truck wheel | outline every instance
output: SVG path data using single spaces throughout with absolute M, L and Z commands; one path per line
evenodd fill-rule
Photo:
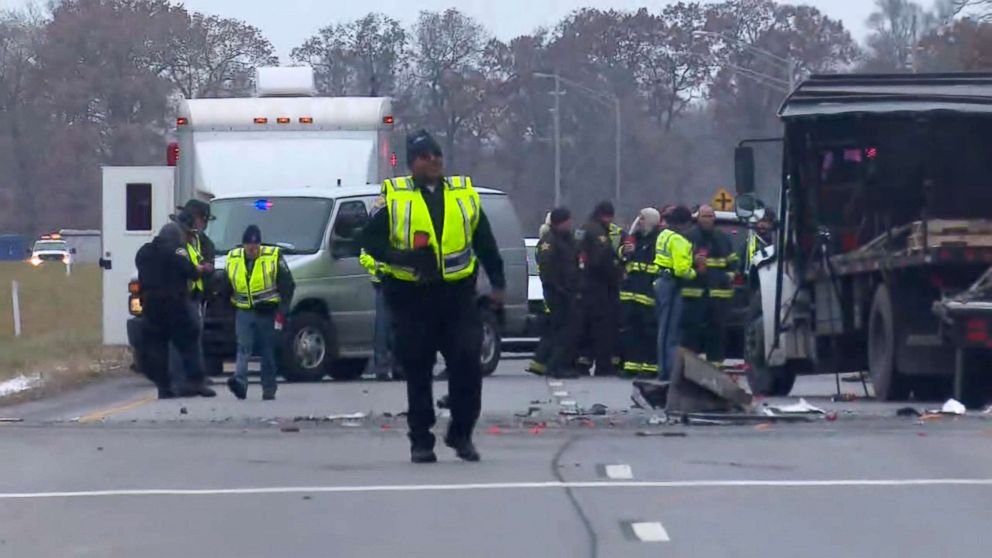
M 483 376 L 488 376 L 494 373 L 499 364 L 502 346 L 499 323 L 497 316 L 492 311 L 486 310 L 481 310 L 482 332 L 482 339 L 480 355 Z
M 762 316 L 759 314 L 750 321 L 745 331 L 744 351 L 745 360 L 748 365 L 746 374 L 749 386 L 754 395 L 765 396 L 785 396 L 790 393 L 795 383 L 796 373 L 788 366 L 767 366 L 765 358 L 764 326 Z
M 877 399 L 883 401 L 904 400 L 909 396 L 910 381 L 896 370 L 895 361 L 896 348 L 899 337 L 897 333 L 891 296 L 888 286 L 882 284 L 875 292 L 869 318 L 868 341 L 869 370 Z
M 290 318 L 284 342 L 282 375 L 288 382 L 313 382 L 321 380 L 328 372 L 333 353 L 334 343 L 333 328 L 329 321 L 314 312 L 303 312 Z

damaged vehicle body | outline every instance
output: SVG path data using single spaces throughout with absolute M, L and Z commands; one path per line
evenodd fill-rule
M 992 374 L 982 366 L 992 354 L 987 317 L 992 315 L 988 289 L 977 286 L 992 262 L 992 186 L 992 160 L 987 151 L 992 142 L 992 74 L 944 74 L 936 75 L 846 75 L 814 76 L 795 89 L 779 111 L 784 124 L 782 187 L 777 207 L 780 216 L 775 245 L 759 251 L 752 261 L 759 281 L 745 343 L 751 389 L 765 395 L 788 395 L 797 374 L 869 371 L 878 399 L 942 399 L 950 395 L 978 403 L 992 396 Z M 753 152 L 742 146 L 736 155 L 741 217 L 753 219 L 765 203 L 753 197 Z

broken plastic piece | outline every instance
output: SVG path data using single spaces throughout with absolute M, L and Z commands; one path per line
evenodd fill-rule
M 648 425 L 659 425 L 667 423 L 667 416 L 663 415 L 656 415 L 651 416 L 648 420 Z
M 354 412 L 356 413 L 344 414 L 327 415 L 324 419 L 330 421 L 341 420 L 360 420 L 366 418 L 367 414 L 360 412 Z
M 489 428 L 487 432 L 490 434 L 497 435 L 503 433 L 498 425 L 494 425 Z
M 958 415 L 962 415 L 966 413 L 966 408 L 963 404 L 953 398 L 946 401 L 941 410 L 942 413 Z
M 769 406 L 765 407 L 764 411 L 766 415 L 773 416 L 779 414 L 827 414 L 824 410 L 809 404 L 804 398 L 800 398 L 799 402 L 794 404 L 781 406 Z
M 599 416 L 607 415 L 608 408 L 607 406 L 599 403 L 596 403 L 591 406 L 588 412 L 588 414 Z

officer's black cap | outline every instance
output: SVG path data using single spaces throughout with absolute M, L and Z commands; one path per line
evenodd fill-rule
M 413 162 L 418 158 L 427 154 L 432 154 L 437 157 L 441 157 L 443 155 L 440 144 L 425 130 L 420 130 L 408 136 L 407 141 L 407 161 L 408 167 L 412 167 Z
M 550 223 L 553 225 L 558 225 L 567 221 L 571 218 L 571 214 L 568 208 L 564 207 L 558 207 L 553 209 L 550 215 Z
M 259 227 L 255 225 L 249 225 L 245 230 L 243 234 L 242 240 L 242 244 L 261 244 L 261 233 Z
M 170 216 L 170 219 L 181 227 L 184 233 L 187 233 L 194 229 L 194 218 L 192 213 L 186 210 L 182 210 L 177 214 Z
M 669 211 L 665 218 L 668 223 L 675 225 L 682 225 L 691 223 L 692 219 L 692 213 L 689 208 L 683 205 L 678 205 Z
M 613 217 L 615 214 L 615 210 L 613 204 L 609 201 L 603 201 L 597 204 L 593 212 L 593 217 L 599 218 L 604 217 Z
M 198 215 L 209 221 L 216 219 L 211 213 L 209 202 L 197 199 L 189 199 L 183 207 L 177 207 L 177 210 L 190 212 L 194 215 Z

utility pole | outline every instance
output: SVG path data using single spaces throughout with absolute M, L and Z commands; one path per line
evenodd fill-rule
M 558 73 L 554 74 L 555 87 L 554 98 L 555 96 L 554 117 L 554 156 L 555 160 L 554 177 L 554 206 L 558 208 L 561 204 L 561 144 L 560 121 L 560 99 L 561 95 L 560 80 Z
M 619 97 L 614 96 L 615 108 L 615 138 L 615 157 L 616 161 L 615 178 L 615 197 L 614 204 L 618 209 L 621 202 L 621 145 L 622 141 L 621 122 L 621 107 Z

